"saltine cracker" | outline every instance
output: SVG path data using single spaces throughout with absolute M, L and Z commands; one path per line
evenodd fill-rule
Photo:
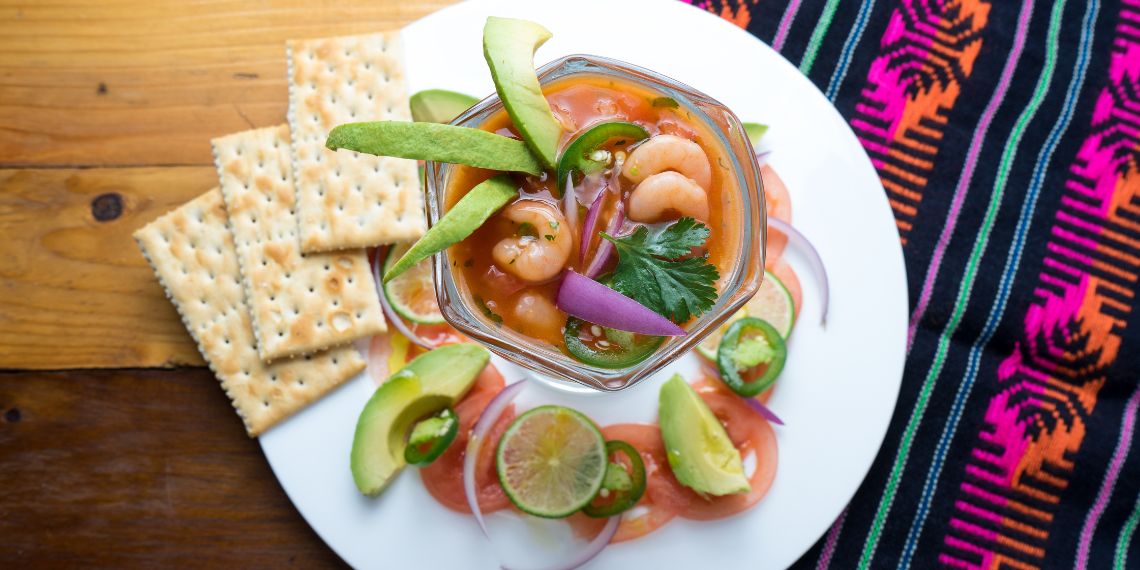
M 402 40 L 397 32 L 287 42 L 289 93 L 288 121 L 291 131 L 302 252 L 311 252 L 364 247 L 418 239 L 426 229 L 422 197 L 415 160 L 373 156 L 345 150 L 332 152 L 324 146 L 331 129 L 343 123 L 386 120 L 411 121 L 411 115 L 404 71 Z
M 289 159 L 289 137 L 287 124 L 232 134 L 212 140 L 216 164 L 234 238 L 259 353 L 263 361 L 305 354 L 383 332 L 386 327 L 375 284 L 365 251 L 361 249 L 302 255 L 299 247 L 293 174 Z
M 215 188 L 136 231 L 134 237 L 206 360 L 243 421 L 250 436 L 254 437 L 316 400 L 365 368 L 365 360 L 353 346 L 338 347 L 312 356 L 264 364 L 257 353 L 248 310 L 243 294 L 234 242 L 227 225 L 227 216 L 220 190 Z

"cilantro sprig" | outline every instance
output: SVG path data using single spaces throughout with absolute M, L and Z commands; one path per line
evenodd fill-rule
M 619 256 L 612 278 L 612 286 L 616 290 L 675 322 L 682 323 L 710 309 L 718 297 L 715 283 L 719 277 L 716 268 L 707 262 L 707 256 L 680 258 L 689 254 L 693 248 L 703 246 L 710 235 L 709 228 L 692 218 L 682 218 L 662 230 L 652 231 L 646 226 L 641 226 L 628 236 L 616 237 L 603 233 L 602 237 L 613 243 Z

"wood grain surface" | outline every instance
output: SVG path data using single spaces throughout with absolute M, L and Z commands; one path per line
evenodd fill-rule
M 450 3 L 446 0 L 417 1 L 373 0 L 367 1 L 212 0 L 155 2 L 144 0 L 49 0 L 34 2 L 0 1 L 0 369 L 47 369 L 199 365 L 202 361 L 129 236 L 138 226 L 215 185 L 209 140 L 217 135 L 283 122 L 286 106 L 284 40 L 394 29 Z
M 449 4 L 451 0 L 189 0 L 0 0 L 0 568 L 87 567 L 186 567 L 323 568 L 344 566 L 296 512 L 273 476 L 256 441 L 249 439 L 213 375 L 203 368 L 138 370 L 147 367 L 201 366 L 202 361 L 130 236 L 135 229 L 216 184 L 208 140 L 218 135 L 283 122 L 286 106 L 284 40 L 394 29 Z
M 166 366 L 203 363 L 197 350 L 131 236 L 135 229 L 216 184 L 212 166 L 193 167 L 0 170 L 0 222 L 4 239 L 0 241 L 0 279 L 3 287 L 0 302 L 0 368 L 73 368 Z
M 209 139 L 221 134 L 283 122 L 287 103 L 284 40 L 295 38 L 320 37 L 394 29 L 452 2 L 446 1 L 217 0 L 211 1 L 81 0 L 1 1 L 0 33 L 0 166 L 179 165 L 210 163 Z
M 205 369 L 175 371 L 107 371 L 56 373 L 9 373 L 0 377 L 0 568 L 86 567 L 91 568 L 156 567 L 324 568 L 344 565 L 299 516 L 274 478 L 256 441 L 249 439 L 213 376 Z

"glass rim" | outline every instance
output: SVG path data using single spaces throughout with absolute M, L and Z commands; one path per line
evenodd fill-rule
M 649 377 L 694 347 L 743 307 L 759 288 L 762 280 L 766 239 L 766 221 L 763 183 L 752 146 L 738 118 L 723 104 L 681 82 L 639 66 L 606 57 L 576 54 L 556 59 L 537 69 L 541 85 L 577 75 L 610 75 L 673 98 L 713 135 L 726 158 L 733 162 L 729 174 L 735 177 L 740 199 L 740 220 L 739 245 L 734 252 L 737 258 L 728 277 L 720 277 L 721 291 L 714 306 L 686 326 L 687 336 L 670 338 L 645 360 L 624 368 L 604 368 L 579 362 L 556 348 L 495 323 L 473 307 L 452 271 L 448 248 L 433 257 L 433 273 L 437 298 L 444 319 L 458 330 L 509 361 L 542 375 L 568 380 L 595 390 L 607 392 L 624 390 Z M 426 166 L 426 200 L 429 225 L 436 224 L 445 211 L 449 175 L 456 165 L 428 162 Z M 496 92 L 492 93 L 450 123 L 459 126 L 477 126 L 504 107 Z M 716 109 L 728 129 L 716 121 L 704 108 Z

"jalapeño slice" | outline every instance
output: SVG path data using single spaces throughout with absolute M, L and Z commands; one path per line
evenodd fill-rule
M 648 138 L 649 134 L 644 128 L 634 123 L 618 121 L 611 121 L 594 125 L 578 136 L 568 145 L 560 158 L 557 167 L 557 183 L 556 194 L 561 195 L 567 183 L 567 179 L 575 174 L 586 175 L 602 170 L 608 163 L 608 152 L 604 159 L 595 156 L 607 142 L 620 138 L 632 143 Z
M 594 499 L 583 508 L 582 512 L 591 517 L 604 518 L 616 515 L 630 509 L 640 500 L 646 489 L 646 474 L 643 460 L 635 448 L 629 443 L 619 440 L 606 441 L 606 450 L 609 461 L 601 489 Z M 629 463 L 628 468 L 614 460 L 619 454 L 625 456 Z
M 735 321 L 722 338 L 717 354 L 717 363 L 722 379 L 729 388 L 742 397 L 752 397 L 758 395 L 772 385 L 782 370 L 787 356 L 786 344 L 779 332 L 769 322 L 753 317 L 746 317 Z
M 622 368 L 639 363 L 653 353 L 664 341 L 666 337 L 643 335 L 615 330 L 590 324 L 575 317 L 570 317 L 567 322 L 564 334 L 564 342 L 569 353 L 583 363 L 604 368 Z
M 408 441 L 408 445 L 405 449 L 405 459 L 408 464 L 422 466 L 430 464 L 442 454 L 457 436 L 459 423 L 457 414 L 449 406 L 438 413 L 415 424 Z

